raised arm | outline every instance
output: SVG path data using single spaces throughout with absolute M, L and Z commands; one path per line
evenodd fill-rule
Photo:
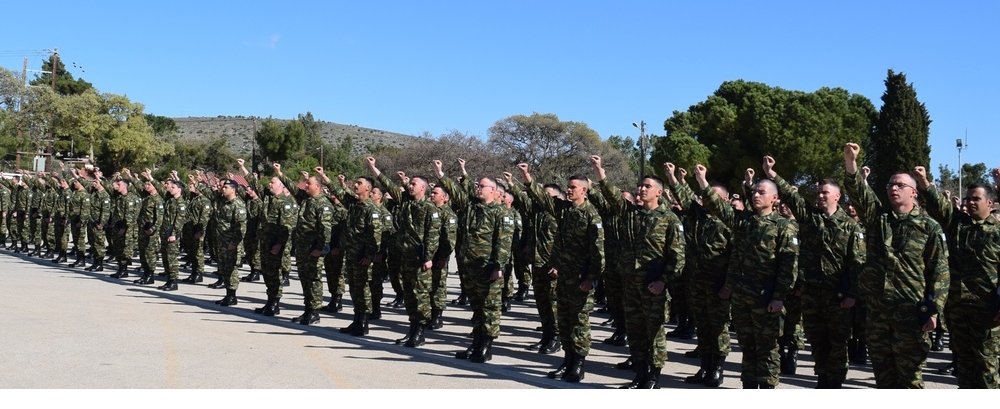
M 856 209 L 861 220 L 864 225 L 869 226 L 873 225 L 877 221 L 878 213 L 879 201 L 870 187 L 865 181 L 863 175 L 859 173 L 856 161 L 860 151 L 860 146 L 855 143 L 846 143 L 844 149 L 845 173 L 845 190 L 849 196 L 854 200 Z
M 803 223 L 808 222 L 810 216 L 806 202 L 802 197 L 790 184 L 778 175 L 774 169 L 776 162 L 774 158 L 770 156 L 765 156 L 763 160 L 762 169 L 765 175 L 775 183 L 778 189 L 779 196 L 784 204 L 787 205 L 794 215 L 796 219 Z
M 929 180 L 927 176 L 926 169 L 922 166 L 915 166 L 913 174 L 917 185 L 918 191 L 925 202 L 925 206 L 927 213 L 943 227 L 945 232 L 951 232 L 955 221 L 953 218 L 955 214 L 954 209 L 948 199 L 944 198 L 936 188 Z

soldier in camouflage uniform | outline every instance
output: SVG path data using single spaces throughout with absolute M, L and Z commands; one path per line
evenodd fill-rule
M 631 269 L 624 272 L 624 308 L 631 356 L 636 376 L 625 388 L 659 389 L 659 377 L 666 359 L 666 340 L 663 325 L 668 312 L 669 295 L 666 290 L 666 282 L 679 278 L 685 263 L 684 239 L 683 228 L 679 219 L 662 200 L 663 182 L 656 177 L 645 177 L 639 185 L 635 204 L 626 201 L 620 190 L 607 180 L 601 156 L 591 156 L 590 161 L 595 171 L 599 187 L 610 209 L 614 209 L 620 216 L 623 224 L 622 249 Z
M 349 283 L 349 289 L 354 307 L 354 316 L 351 325 L 340 329 L 340 333 L 346 333 L 356 336 L 368 335 L 369 315 L 373 309 L 372 305 L 371 284 L 372 277 L 371 266 L 378 254 L 382 232 L 383 216 L 370 197 L 374 182 L 371 178 L 361 177 L 356 179 L 350 192 L 342 188 L 346 183 L 346 178 L 342 175 L 338 176 L 340 186 L 332 184 L 320 166 L 314 170 L 334 196 L 347 206 L 347 214 L 338 241 L 342 248 L 342 258 L 344 275 Z
M 805 333 L 811 345 L 817 379 L 817 389 L 840 388 L 846 377 L 848 368 L 848 341 L 851 336 L 853 321 L 853 309 L 858 297 L 857 281 L 865 260 L 865 246 L 864 235 L 859 224 L 839 205 L 841 190 L 838 184 L 831 180 L 826 180 L 818 186 L 815 209 L 810 206 L 794 188 L 774 171 L 774 158 L 766 156 L 762 167 L 766 176 L 775 182 L 782 198 L 782 205 L 790 210 L 800 222 L 800 236 L 802 244 L 799 261 L 801 275 L 798 281 L 802 286 L 802 311 Z
M 40 231 L 45 194 L 47 189 L 44 181 L 44 177 L 41 174 L 36 177 L 30 179 L 31 183 L 31 188 L 33 193 L 30 197 L 29 214 L 27 243 L 33 243 L 34 247 L 32 251 L 27 254 L 30 256 L 42 256 L 42 247 L 44 236 Z
M 947 262 L 948 252 L 943 230 L 939 224 L 921 211 L 917 203 L 917 192 L 914 179 L 906 173 L 898 173 L 892 176 L 887 186 L 888 205 L 881 209 L 872 189 L 865 183 L 856 163 L 860 147 L 852 142 L 844 147 L 845 172 L 845 190 L 855 201 L 862 223 L 866 226 L 868 266 L 859 279 L 859 286 L 868 308 L 867 325 L 868 346 L 877 388 L 923 388 L 922 371 L 930 346 L 928 335 L 937 326 L 937 312 L 943 308 L 948 294 L 949 274 Z
M 261 222 L 263 202 L 260 196 L 260 192 L 255 187 L 256 184 L 252 184 L 244 189 L 243 199 L 245 203 L 247 212 L 247 227 L 245 236 L 243 241 L 245 253 L 245 259 L 250 269 L 250 273 L 239 280 L 243 282 L 255 282 L 260 280 L 261 256 L 261 250 L 258 246 L 259 242 L 259 227 Z M 247 174 L 245 179 L 256 179 L 256 177 Z
M 447 282 L 450 260 L 455 248 L 457 235 L 457 216 L 451 207 L 449 194 L 440 186 L 436 186 L 431 190 L 430 198 L 440 213 L 441 225 L 439 246 L 433 258 L 431 292 L 431 329 L 439 329 L 443 327 L 443 313 L 447 305 Z
M 91 221 L 91 207 L 92 209 L 91 196 L 84 187 L 82 179 L 74 178 L 71 184 L 74 191 L 69 202 L 69 211 L 68 216 L 73 237 L 74 249 L 76 259 L 69 267 L 73 268 L 84 265 L 86 257 L 87 229 Z
M 245 236 L 247 221 L 247 213 L 245 205 L 238 195 L 237 190 L 239 186 L 235 181 L 228 179 L 222 183 L 218 205 L 216 206 L 214 215 L 216 222 L 216 237 L 218 241 L 218 273 L 223 282 L 226 289 L 226 295 L 215 303 L 222 306 L 230 306 L 238 304 L 236 293 L 240 281 L 237 272 L 238 264 L 243 252 L 243 240 Z
M 67 228 L 69 221 L 68 217 L 69 207 L 73 195 L 66 180 L 59 180 L 52 178 L 52 186 L 58 186 L 55 197 L 50 206 L 50 219 L 48 222 L 52 224 L 53 232 L 53 238 L 52 243 L 53 249 L 58 255 L 54 262 L 65 262 L 67 258 L 69 231 Z
M 139 206 L 141 202 L 137 196 L 128 189 L 129 182 L 120 176 L 113 181 L 114 192 L 112 196 L 112 209 L 109 221 L 109 226 L 113 240 L 111 239 L 110 254 L 114 255 L 118 265 L 116 273 L 112 274 L 111 278 L 128 278 L 128 267 L 131 263 L 133 250 L 135 244 L 128 230 L 136 230 L 133 215 L 138 213 Z
M 140 258 L 140 268 L 142 272 L 141 278 L 133 282 L 136 284 L 151 284 L 155 282 L 154 275 L 157 264 L 157 254 L 160 249 L 160 226 L 163 220 L 163 206 L 162 199 L 157 189 L 156 182 L 147 169 L 140 175 L 146 179 L 141 185 L 145 194 L 141 203 L 137 219 L 137 226 L 140 231 L 138 238 L 138 250 Z
M 384 282 L 388 277 L 388 251 L 395 241 L 395 227 L 394 218 L 391 212 L 384 204 L 383 200 L 385 196 L 382 189 L 376 186 L 372 188 L 371 198 L 373 202 L 382 216 L 382 236 L 380 240 L 379 250 L 373 263 L 372 268 L 372 278 L 370 286 L 370 290 L 372 295 L 372 311 L 369 315 L 369 320 L 376 320 L 381 318 L 381 303 L 384 292 Z
M 12 192 L 8 184 L 8 179 L 4 179 L 0 181 L 0 249 L 6 249 L 9 230 L 9 214 L 12 209 Z
M 416 347 L 424 344 L 424 329 L 431 324 L 431 294 L 433 258 L 439 246 L 441 223 L 441 214 L 433 203 L 426 197 L 428 182 L 426 178 L 419 176 L 406 179 L 405 173 L 397 172 L 405 185 L 405 190 L 400 199 L 398 216 L 396 220 L 398 229 L 396 233 L 397 245 L 401 262 L 401 277 L 404 302 L 409 318 L 410 327 L 406 336 L 397 340 L 396 344 L 402 344 L 408 347 Z M 377 179 L 385 191 L 400 191 L 400 186 L 396 184 L 376 167 L 375 157 L 367 157 L 367 164 L 370 171 Z
M 729 201 L 728 191 L 722 185 L 709 185 L 703 167 L 695 169 L 695 178 L 698 184 L 696 194 L 684 180 L 675 176 L 677 169 L 673 163 L 665 163 L 664 168 L 669 188 L 685 210 L 685 230 L 687 234 L 686 261 L 691 277 L 689 289 L 691 314 L 697 321 L 697 352 L 700 359 L 700 368 L 693 376 L 685 378 L 685 383 L 700 383 L 710 387 L 718 387 L 723 381 L 723 365 L 731 349 L 729 332 L 730 314 L 730 300 L 720 298 L 718 294 L 724 284 L 732 247 L 732 232 L 730 228 L 734 220 L 734 213 Z M 702 200 L 710 192 L 721 200 L 713 202 Z M 717 205 L 714 209 L 709 210 L 709 205 Z
M 604 231 L 600 215 L 595 207 L 587 199 L 590 181 L 581 176 L 572 176 L 567 179 L 566 200 L 558 200 L 546 193 L 542 185 L 534 182 L 527 164 L 518 165 L 531 199 L 556 218 L 559 226 L 554 242 L 552 266 L 548 274 L 557 280 L 558 325 L 562 346 L 565 353 L 563 362 L 556 370 L 548 373 L 549 378 L 558 378 L 577 383 L 585 377 L 584 362 L 590 350 L 591 341 L 589 317 L 594 305 L 594 287 L 604 268 Z
M 482 363 L 492 359 L 492 344 L 499 335 L 499 324 L 501 313 L 502 266 L 509 261 L 513 226 L 513 220 L 505 216 L 506 211 L 500 203 L 496 181 L 488 178 L 480 178 L 473 191 L 461 189 L 451 178 L 445 177 L 440 166 L 436 170 L 440 178 L 440 184 L 459 207 L 471 206 L 464 227 L 466 234 L 459 259 L 460 269 L 465 271 L 466 288 L 472 309 L 473 342 L 467 349 L 456 354 L 456 358 L 469 360 L 476 363 Z M 459 164 L 465 175 L 465 161 L 459 158 Z
M 176 291 L 179 269 L 180 236 L 184 225 L 188 218 L 188 206 L 183 197 L 183 186 L 179 179 L 168 179 L 164 184 L 165 198 L 163 202 L 163 214 L 159 232 L 159 237 L 161 241 L 161 253 L 162 263 L 167 276 L 167 281 L 159 289 L 165 291 Z
M 520 213 L 514 206 L 514 195 L 508 191 L 509 184 L 502 184 L 498 187 L 502 194 L 501 202 L 507 210 L 508 215 L 514 220 L 514 228 L 512 239 L 511 260 L 508 264 L 504 266 L 504 285 L 502 291 L 502 311 L 507 312 L 511 307 L 511 300 L 514 295 L 513 281 L 515 264 L 523 264 L 521 258 L 518 254 L 522 252 L 524 243 L 522 219 Z M 523 283 L 519 283 L 519 288 L 523 286 Z
M 17 180 L 15 192 L 16 192 L 14 203 L 13 218 L 16 219 L 16 233 L 12 239 L 15 243 L 15 253 L 24 253 L 28 252 L 28 244 L 30 232 L 30 220 L 32 216 L 30 206 L 34 193 L 28 183 L 28 175 L 22 174 Z
M 754 184 L 748 197 L 750 202 L 746 210 L 736 213 L 733 227 L 734 241 L 725 285 L 719 294 L 723 298 L 731 298 L 732 323 L 736 331 L 743 354 L 741 380 L 745 389 L 772 389 L 778 384 L 779 362 L 779 351 L 778 340 L 782 327 L 781 323 L 784 312 L 784 301 L 791 292 L 797 276 L 798 269 L 797 260 L 799 248 L 797 230 L 791 221 L 778 215 L 775 209 L 778 198 L 777 186 L 771 180 L 762 180 Z M 712 192 L 702 199 L 711 202 L 708 209 L 718 209 L 723 205 L 722 200 Z M 746 169 L 746 184 L 753 183 L 753 169 Z
M 87 235 L 92 239 L 93 259 L 93 264 L 85 269 L 87 271 L 103 271 L 103 266 L 107 248 L 107 236 L 106 232 L 111 212 L 111 203 L 110 196 L 100 178 L 100 172 L 95 172 L 96 179 L 92 182 L 91 205 L 91 221 L 88 226 Z
M 785 313 L 782 319 L 782 328 L 779 340 L 779 370 L 781 375 L 794 375 L 797 370 L 798 351 L 804 349 L 804 332 L 802 324 L 803 311 L 802 306 L 803 291 L 802 286 L 802 264 L 799 262 L 799 268 L 792 289 L 785 299 L 784 304 Z M 799 222 L 788 206 L 779 200 L 777 207 L 778 214 L 789 220 L 796 230 L 799 231 Z M 799 260 L 801 260 L 803 251 L 800 246 Z
M 192 284 L 203 282 L 205 260 L 204 253 L 204 239 L 213 211 L 211 199 L 202 191 L 208 191 L 207 186 L 197 181 L 194 175 L 188 175 L 188 217 L 191 225 L 186 242 L 186 252 L 191 264 L 191 275 L 183 280 Z
M 298 219 L 298 205 L 292 197 L 285 186 L 279 178 L 275 176 L 269 179 L 264 200 L 260 238 L 262 273 L 268 299 L 263 307 L 254 309 L 256 313 L 268 316 L 274 316 L 280 314 L 280 300 L 283 294 L 282 281 L 282 271 L 287 268 L 290 263 L 290 243 L 291 233 Z
M 332 204 L 327 197 L 322 194 L 322 184 L 315 176 L 307 178 L 305 187 L 301 190 L 281 172 L 280 164 L 275 163 L 274 168 L 277 175 L 294 196 L 306 196 L 300 204 L 300 213 L 294 234 L 294 245 L 297 269 L 303 289 L 305 308 L 303 315 L 293 318 L 292 322 L 308 325 L 318 323 L 320 319 L 318 311 L 322 306 L 323 294 L 322 279 L 320 272 L 322 258 L 330 251 L 329 240 L 332 229 Z
M 1000 281 L 997 274 L 1000 269 L 1000 221 L 992 214 L 994 189 L 984 184 L 973 184 L 968 186 L 966 196 L 968 213 L 957 211 L 952 204 L 939 193 L 936 187 L 928 181 L 924 167 L 915 168 L 917 185 L 926 202 L 928 214 L 940 223 L 954 244 L 951 248 L 954 252 L 955 267 L 951 272 L 947 303 L 944 309 L 950 330 L 950 346 L 955 355 L 955 372 L 959 388 L 998 389 L 998 362 L 1000 331 Z M 994 177 L 1000 175 L 1000 169 L 993 169 Z
M 44 254 L 39 250 L 34 254 L 42 258 L 51 258 L 53 253 L 51 244 L 53 240 L 54 234 L 51 224 L 51 220 L 52 212 L 58 188 L 55 177 L 39 175 L 38 179 L 39 193 L 41 200 L 39 206 L 39 212 L 40 216 L 37 239 L 35 244 L 37 249 L 45 248 L 46 252 Z M 74 184 L 70 183 L 71 189 Z
M 323 264 L 327 282 L 327 287 L 331 295 L 331 302 L 323 309 L 329 312 L 339 312 L 342 308 L 342 302 L 347 282 L 344 272 L 344 249 L 341 241 L 345 231 L 348 214 L 348 210 L 336 196 L 331 194 L 327 197 L 333 205 L 333 214 L 331 235 L 329 242 L 330 252 L 325 255 Z

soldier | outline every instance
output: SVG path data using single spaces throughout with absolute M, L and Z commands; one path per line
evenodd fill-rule
M 340 333 L 347 333 L 354 336 L 362 336 L 368 334 L 368 325 L 369 315 L 372 311 L 371 281 L 372 279 L 371 264 L 376 259 L 380 243 L 383 218 L 370 196 L 374 181 L 365 177 L 358 177 L 353 184 L 353 191 L 349 193 L 338 186 L 331 184 L 322 167 L 316 167 L 315 172 L 329 188 L 335 197 L 347 205 L 347 214 L 339 239 L 342 250 L 343 271 L 349 284 L 349 289 L 354 307 L 354 315 L 352 323 L 348 326 L 340 329 Z M 339 174 L 340 184 L 344 186 L 346 178 Z
M 279 177 L 275 176 L 270 178 L 266 192 L 263 208 L 260 240 L 262 273 L 268 299 L 263 307 L 254 309 L 255 313 L 267 316 L 274 316 L 280 314 L 280 300 L 283 294 L 282 277 L 282 272 L 290 262 L 290 244 L 291 232 L 297 221 L 299 208 Z
M 9 233 L 9 214 L 12 210 L 12 192 L 8 184 L 8 179 L 2 179 L 0 182 L 0 249 L 4 249 L 8 248 L 7 241 Z
M 50 206 L 49 220 L 45 222 L 52 224 L 53 234 L 52 246 L 57 255 L 55 262 L 58 263 L 67 261 L 67 256 L 69 231 L 67 231 L 69 206 L 73 195 L 66 180 L 52 178 L 52 185 L 60 187 L 55 192 L 55 197 Z
M 76 259 L 69 267 L 73 268 L 84 265 L 86 257 L 87 229 L 91 221 L 91 197 L 84 186 L 83 181 L 78 178 L 73 178 L 71 185 L 74 191 L 71 197 L 68 207 L 69 211 L 68 215 L 72 232 Z
M 369 315 L 369 320 L 376 320 L 381 318 L 381 302 L 384 292 L 384 282 L 388 277 L 388 264 L 389 248 L 394 245 L 395 237 L 395 224 L 393 216 L 384 203 L 385 196 L 382 189 L 376 186 L 372 188 L 372 200 L 378 209 L 379 214 L 383 216 L 382 229 L 382 235 L 380 242 L 379 250 L 373 263 L 372 270 L 371 290 L 372 298 L 372 311 Z
M 685 210 L 687 237 L 689 241 L 686 249 L 688 268 L 691 273 L 690 290 L 691 314 L 697 321 L 697 353 L 700 360 L 700 368 L 693 376 L 685 378 L 685 383 L 701 383 L 711 387 L 717 387 L 723 383 L 723 364 L 731 349 L 729 332 L 730 314 L 730 300 L 720 298 L 718 294 L 724 284 L 732 247 L 732 232 L 730 228 L 734 220 L 734 213 L 729 201 L 728 189 L 718 184 L 709 184 L 704 166 L 696 167 L 694 171 L 698 190 L 697 195 L 681 177 L 680 181 L 675 175 L 676 167 L 670 162 L 663 164 L 669 187 Z M 701 199 L 711 194 L 721 199 L 713 201 Z M 710 210 L 711 204 L 717 207 Z
M 620 190 L 607 180 L 601 157 L 596 155 L 590 157 L 601 191 L 610 209 L 616 209 L 622 220 L 624 234 L 621 238 L 626 260 L 632 268 L 624 273 L 624 304 L 631 358 L 637 376 L 623 388 L 639 388 L 650 389 L 659 388 L 659 377 L 666 359 L 666 341 L 663 325 L 668 311 L 669 295 L 665 289 L 667 281 L 678 278 L 685 264 L 683 228 L 678 218 L 661 199 L 664 183 L 656 177 L 645 177 L 639 185 L 635 204 L 625 201 Z
M 524 243 L 522 218 L 519 211 L 514 208 L 514 196 L 508 190 L 509 184 L 502 184 L 498 186 L 502 196 L 501 202 L 507 211 L 508 215 L 514 220 L 514 230 L 512 236 L 511 262 L 504 266 L 504 285 L 502 291 L 502 303 L 501 308 L 503 312 L 507 312 L 511 307 L 511 300 L 514 296 L 513 281 L 515 264 L 522 265 L 521 256 L 517 255 L 522 252 Z M 523 287 L 523 283 L 519 281 L 519 288 Z
M 860 148 L 858 144 L 848 143 L 844 149 L 845 171 L 845 191 L 854 199 L 868 238 L 867 256 L 870 263 L 859 279 L 859 286 L 868 308 L 867 326 L 868 348 L 878 388 L 923 388 L 922 371 L 930 346 L 927 333 L 934 330 L 937 324 L 937 312 L 943 308 L 948 294 L 949 273 L 947 263 L 948 253 L 942 228 L 935 220 L 922 213 L 917 203 L 916 180 L 905 172 L 892 175 L 886 187 L 888 199 L 887 207 L 881 209 L 872 189 L 865 183 L 856 163 Z
M 160 238 L 158 234 L 163 218 L 163 204 L 157 188 L 148 168 L 140 175 L 146 179 L 142 184 L 145 195 L 142 200 L 138 214 L 136 227 L 140 230 L 138 238 L 138 248 L 140 259 L 140 267 L 143 274 L 140 279 L 133 281 L 136 285 L 151 284 L 155 282 L 154 275 L 157 263 L 157 253 L 160 249 Z
M 434 186 L 430 195 L 431 202 L 436 206 L 441 216 L 440 242 L 437 250 L 433 258 L 431 290 L 431 316 L 430 329 L 439 329 L 443 327 L 443 313 L 447 305 L 447 282 L 450 260 L 455 248 L 457 235 L 457 216 L 451 208 L 449 194 L 440 186 Z
M 167 275 L 167 281 L 159 289 L 165 291 L 176 291 L 179 269 L 180 236 L 184 224 L 188 218 L 188 206 L 183 197 L 183 186 L 174 172 L 173 177 L 165 182 L 164 187 L 166 198 L 163 203 L 163 214 L 159 232 L 159 237 L 161 241 L 161 256 L 164 269 Z
M 859 224 L 840 206 L 841 192 L 839 185 L 831 180 L 824 180 L 816 191 L 815 209 L 809 206 L 799 193 L 774 171 L 775 159 L 765 155 L 763 166 L 764 175 L 776 183 L 782 200 L 782 206 L 792 212 L 800 227 L 800 234 L 803 244 L 799 259 L 802 274 L 798 281 L 802 286 L 801 294 L 802 314 L 805 333 L 811 345 L 817 379 L 817 389 L 840 388 L 846 377 L 848 366 L 848 341 L 851 337 L 853 314 L 853 308 L 858 298 L 857 281 L 864 263 L 864 235 Z
M 33 253 L 38 256 L 47 259 L 52 257 L 53 253 L 51 244 L 54 236 L 53 227 L 51 224 L 52 212 L 57 194 L 58 186 L 55 178 L 48 175 L 40 175 L 37 180 L 39 189 L 38 194 L 41 198 L 39 206 L 39 211 L 40 217 L 36 244 L 36 249 L 46 249 L 44 254 L 39 250 Z M 71 182 L 70 187 L 74 186 Z
M 295 230 L 294 246 L 296 254 L 296 262 L 299 278 L 303 288 L 305 311 L 300 317 L 293 318 L 292 322 L 308 325 L 320 322 L 318 311 L 322 306 L 323 294 L 322 280 L 319 271 L 322 258 L 330 251 L 329 240 L 332 229 L 332 204 L 327 197 L 323 195 L 321 182 L 314 176 L 308 177 L 304 188 L 300 190 L 281 171 L 280 164 L 274 163 L 274 170 L 282 182 L 296 196 L 303 194 L 305 198 L 300 205 L 300 214 Z
M 101 180 L 101 175 L 100 171 L 94 171 L 95 178 L 92 183 L 93 191 L 91 194 L 91 221 L 88 226 L 87 235 L 92 239 L 93 257 L 93 264 L 85 269 L 87 271 L 104 271 L 103 265 L 107 247 L 107 236 L 106 231 L 109 226 L 109 221 L 112 207 L 111 204 L 110 196 Z
M 548 373 L 549 378 L 559 378 L 571 382 L 578 382 L 585 377 L 584 362 L 590 350 L 591 341 L 589 317 L 594 305 L 594 287 L 604 268 L 604 234 L 602 220 L 597 210 L 587 199 L 589 180 L 581 176 L 572 176 L 567 179 L 566 200 L 557 200 L 545 192 L 543 186 L 535 182 L 526 163 L 518 165 L 532 200 L 540 204 L 543 209 L 556 217 L 559 226 L 553 248 L 554 257 L 548 275 L 556 280 L 557 302 L 559 306 L 557 320 L 562 346 L 565 353 L 563 362 L 556 370 Z
M 333 214 L 331 236 L 329 240 L 330 252 L 325 255 L 323 263 L 328 289 L 331 295 L 331 301 L 323 310 L 333 313 L 342 311 L 343 296 L 347 282 L 344 272 L 344 251 L 341 240 L 344 234 L 348 214 L 348 210 L 335 195 L 331 194 L 327 196 L 333 205 Z
M 991 215 L 994 191 L 990 186 L 983 184 L 972 184 L 967 187 L 965 205 L 967 213 L 959 211 L 943 197 L 928 179 L 924 167 L 918 165 L 915 169 L 917 187 L 926 200 L 928 214 L 940 223 L 953 243 L 955 265 L 951 273 L 945 312 L 950 330 L 950 346 L 955 356 L 955 373 L 960 388 L 998 389 L 998 341 L 1000 334 L 1000 281 L 998 274 L 1000 255 L 1000 221 Z M 994 179 L 1000 177 L 1000 168 L 993 170 Z
M 232 179 L 223 180 L 220 190 L 221 197 L 215 209 L 216 231 L 216 237 L 218 241 L 218 273 L 226 290 L 226 296 L 215 303 L 222 306 L 238 305 L 236 294 L 240 280 L 237 274 L 238 262 L 243 252 L 243 240 L 245 236 L 247 223 L 247 213 L 245 205 L 238 196 L 237 191 L 239 185 Z
M 205 261 L 204 252 L 204 240 L 209 221 L 213 213 L 212 202 L 202 190 L 207 190 L 207 186 L 198 182 L 195 175 L 188 174 L 188 218 L 191 224 L 187 241 L 186 253 L 190 263 L 191 275 L 183 280 L 192 284 L 203 282 L 203 277 Z
M 34 243 L 34 247 L 32 251 L 28 253 L 28 256 L 41 256 L 44 236 L 40 231 L 46 186 L 44 180 L 44 175 L 41 173 L 31 179 L 31 189 L 33 193 L 30 197 L 29 211 L 30 221 L 29 219 L 27 242 Z
M 406 336 L 397 340 L 396 344 L 402 344 L 408 347 L 416 347 L 424 344 L 424 329 L 431 324 L 431 295 L 433 258 L 439 246 L 441 223 L 441 215 L 434 204 L 427 199 L 428 180 L 421 176 L 413 176 L 406 184 L 404 193 L 400 198 L 400 209 L 396 220 L 398 229 L 396 237 L 401 263 L 401 277 L 404 302 L 409 318 L 410 327 Z M 386 191 L 399 191 L 400 186 L 396 185 L 376 167 L 375 158 L 370 156 L 366 159 L 369 170 Z M 407 176 L 399 171 L 397 175 L 402 179 Z
M 27 253 L 30 230 L 30 220 L 32 216 L 30 208 L 31 201 L 34 194 L 27 182 L 28 176 L 22 172 L 22 173 L 17 179 L 15 192 L 14 209 L 12 216 L 16 221 L 16 235 L 11 239 L 15 242 L 15 253 Z
M 255 187 L 255 184 L 245 187 L 244 192 L 243 199 L 245 203 L 247 212 L 247 227 L 245 236 L 243 241 L 245 252 L 245 259 L 250 269 L 250 273 L 239 280 L 243 282 L 255 282 L 260 280 L 261 256 L 261 250 L 258 246 L 259 227 L 261 222 L 263 202 L 260 197 L 259 192 Z M 246 179 L 256 179 L 256 176 L 251 176 L 249 173 L 244 175 Z M 239 158 L 238 163 L 243 160 Z M 241 168 L 244 165 L 240 163 Z
M 128 278 L 128 267 L 131 263 L 133 250 L 135 243 L 129 231 L 137 229 L 134 217 L 138 212 L 141 201 L 134 193 L 129 190 L 129 182 L 121 174 L 113 182 L 115 193 L 112 200 L 112 209 L 109 222 L 113 238 L 110 252 L 115 256 L 118 266 L 116 273 L 112 274 L 111 278 Z
M 501 303 L 502 267 L 509 261 L 513 226 L 513 220 L 505 216 L 505 211 L 499 201 L 496 181 L 488 178 L 480 178 L 473 191 L 462 192 L 455 181 L 443 175 L 443 170 L 437 169 L 442 186 L 461 209 L 471 205 L 464 227 L 466 233 L 459 260 L 460 270 L 465 271 L 466 289 L 472 309 L 473 342 L 466 350 L 456 353 L 456 358 L 469 360 L 476 363 L 482 363 L 492 359 L 492 344 L 499 335 L 499 327 Z M 459 165 L 465 175 L 465 159 L 459 159 Z

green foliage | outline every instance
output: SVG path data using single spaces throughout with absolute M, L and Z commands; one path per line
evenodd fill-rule
M 52 71 L 56 72 L 56 81 L 54 89 L 60 95 L 74 95 L 81 94 L 89 90 L 93 90 L 93 85 L 82 79 L 74 79 L 72 74 L 68 72 L 62 60 L 50 56 L 42 65 L 42 71 L 50 71 L 37 76 L 31 83 L 32 85 L 47 86 L 52 86 Z M 54 71 L 52 68 L 54 58 L 56 62 Z
M 961 182 L 963 186 L 959 189 L 959 184 L 958 175 L 947 165 L 939 165 L 939 174 L 937 182 L 941 189 L 953 192 L 960 192 L 964 196 L 966 187 L 971 184 L 977 183 L 991 185 L 990 179 L 989 170 L 985 163 L 980 162 L 975 164 L 966 163 L 962 165 L 962 178 Z
M 169 136 L 176 132 L 178 130 L 176 122 L 172 118 L 151 114 L 147 114 L 145 115 L 147 123 L 151 126 L 154 135 L 161 138 Z
M 279 121 L 269 118 L 263 121 L 262 126 L 258 129 L 255 139 L 264 156 L 270 160 L 280 163 L 302 150 L 306 131 L 304 125 L 298 121 L 290 121 L 282 125 Z
M 726 82 L 704 101 L 692 106 L 685 112 L 676 112 L 663 123 L 667 135 L 654 141 L 653 163 L 660 164 L 669 159 L 688 169 L 696 161 L 707 160 L 710 177 L 734 188 L 738 186 L 747 167 L 759 168 L 763 156 L 772 154 L 779 162 L 782 176 L 796 183 L 803 184 L 838 175 L 842 162 L 842 147 L 845 142 L 863 140 L 869 134 L 875 118 L 874 106 L 866 98 L 839 88 L 822 88 L 814 92 L 791 91 L 758 83 L 739 80 Z
M 878 119 L 869 144 L 864 145 L 868 154 L 866 162 L 872 169 L 872 186 L 884 186 L 893 174 L 901 171 L 906 172 L 918 165 L 928 166 L 930 158 L 930 146 L 928 145 L 930 118 L 926 108 L 918 99 L 912 84 L 906 82 L 905 73 L 896 74 L 890 68 L 885 83 L 886 89 L 882 97 L 883 104 L 879 112 Z M 885 191 L 879 190 L 883 197 Z

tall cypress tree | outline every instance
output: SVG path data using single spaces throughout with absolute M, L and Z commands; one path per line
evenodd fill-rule
M 909 172 L 916 165 L 929 166 L 930 156 L 930 147 L 928 143 L 930 118 L 925 105 L 918 100 L 916 92 L 911 83 L 907 83 L 904 73 L 896 73 L 890 68 L 885 82 L 886 90 L 881 98 L 883 102 L 878 118 L 867 148 L 866 163 L 873 171 L 869 181 L 882 199 L 886 199 L 884 187 L 892 175 L 898 172 Z

